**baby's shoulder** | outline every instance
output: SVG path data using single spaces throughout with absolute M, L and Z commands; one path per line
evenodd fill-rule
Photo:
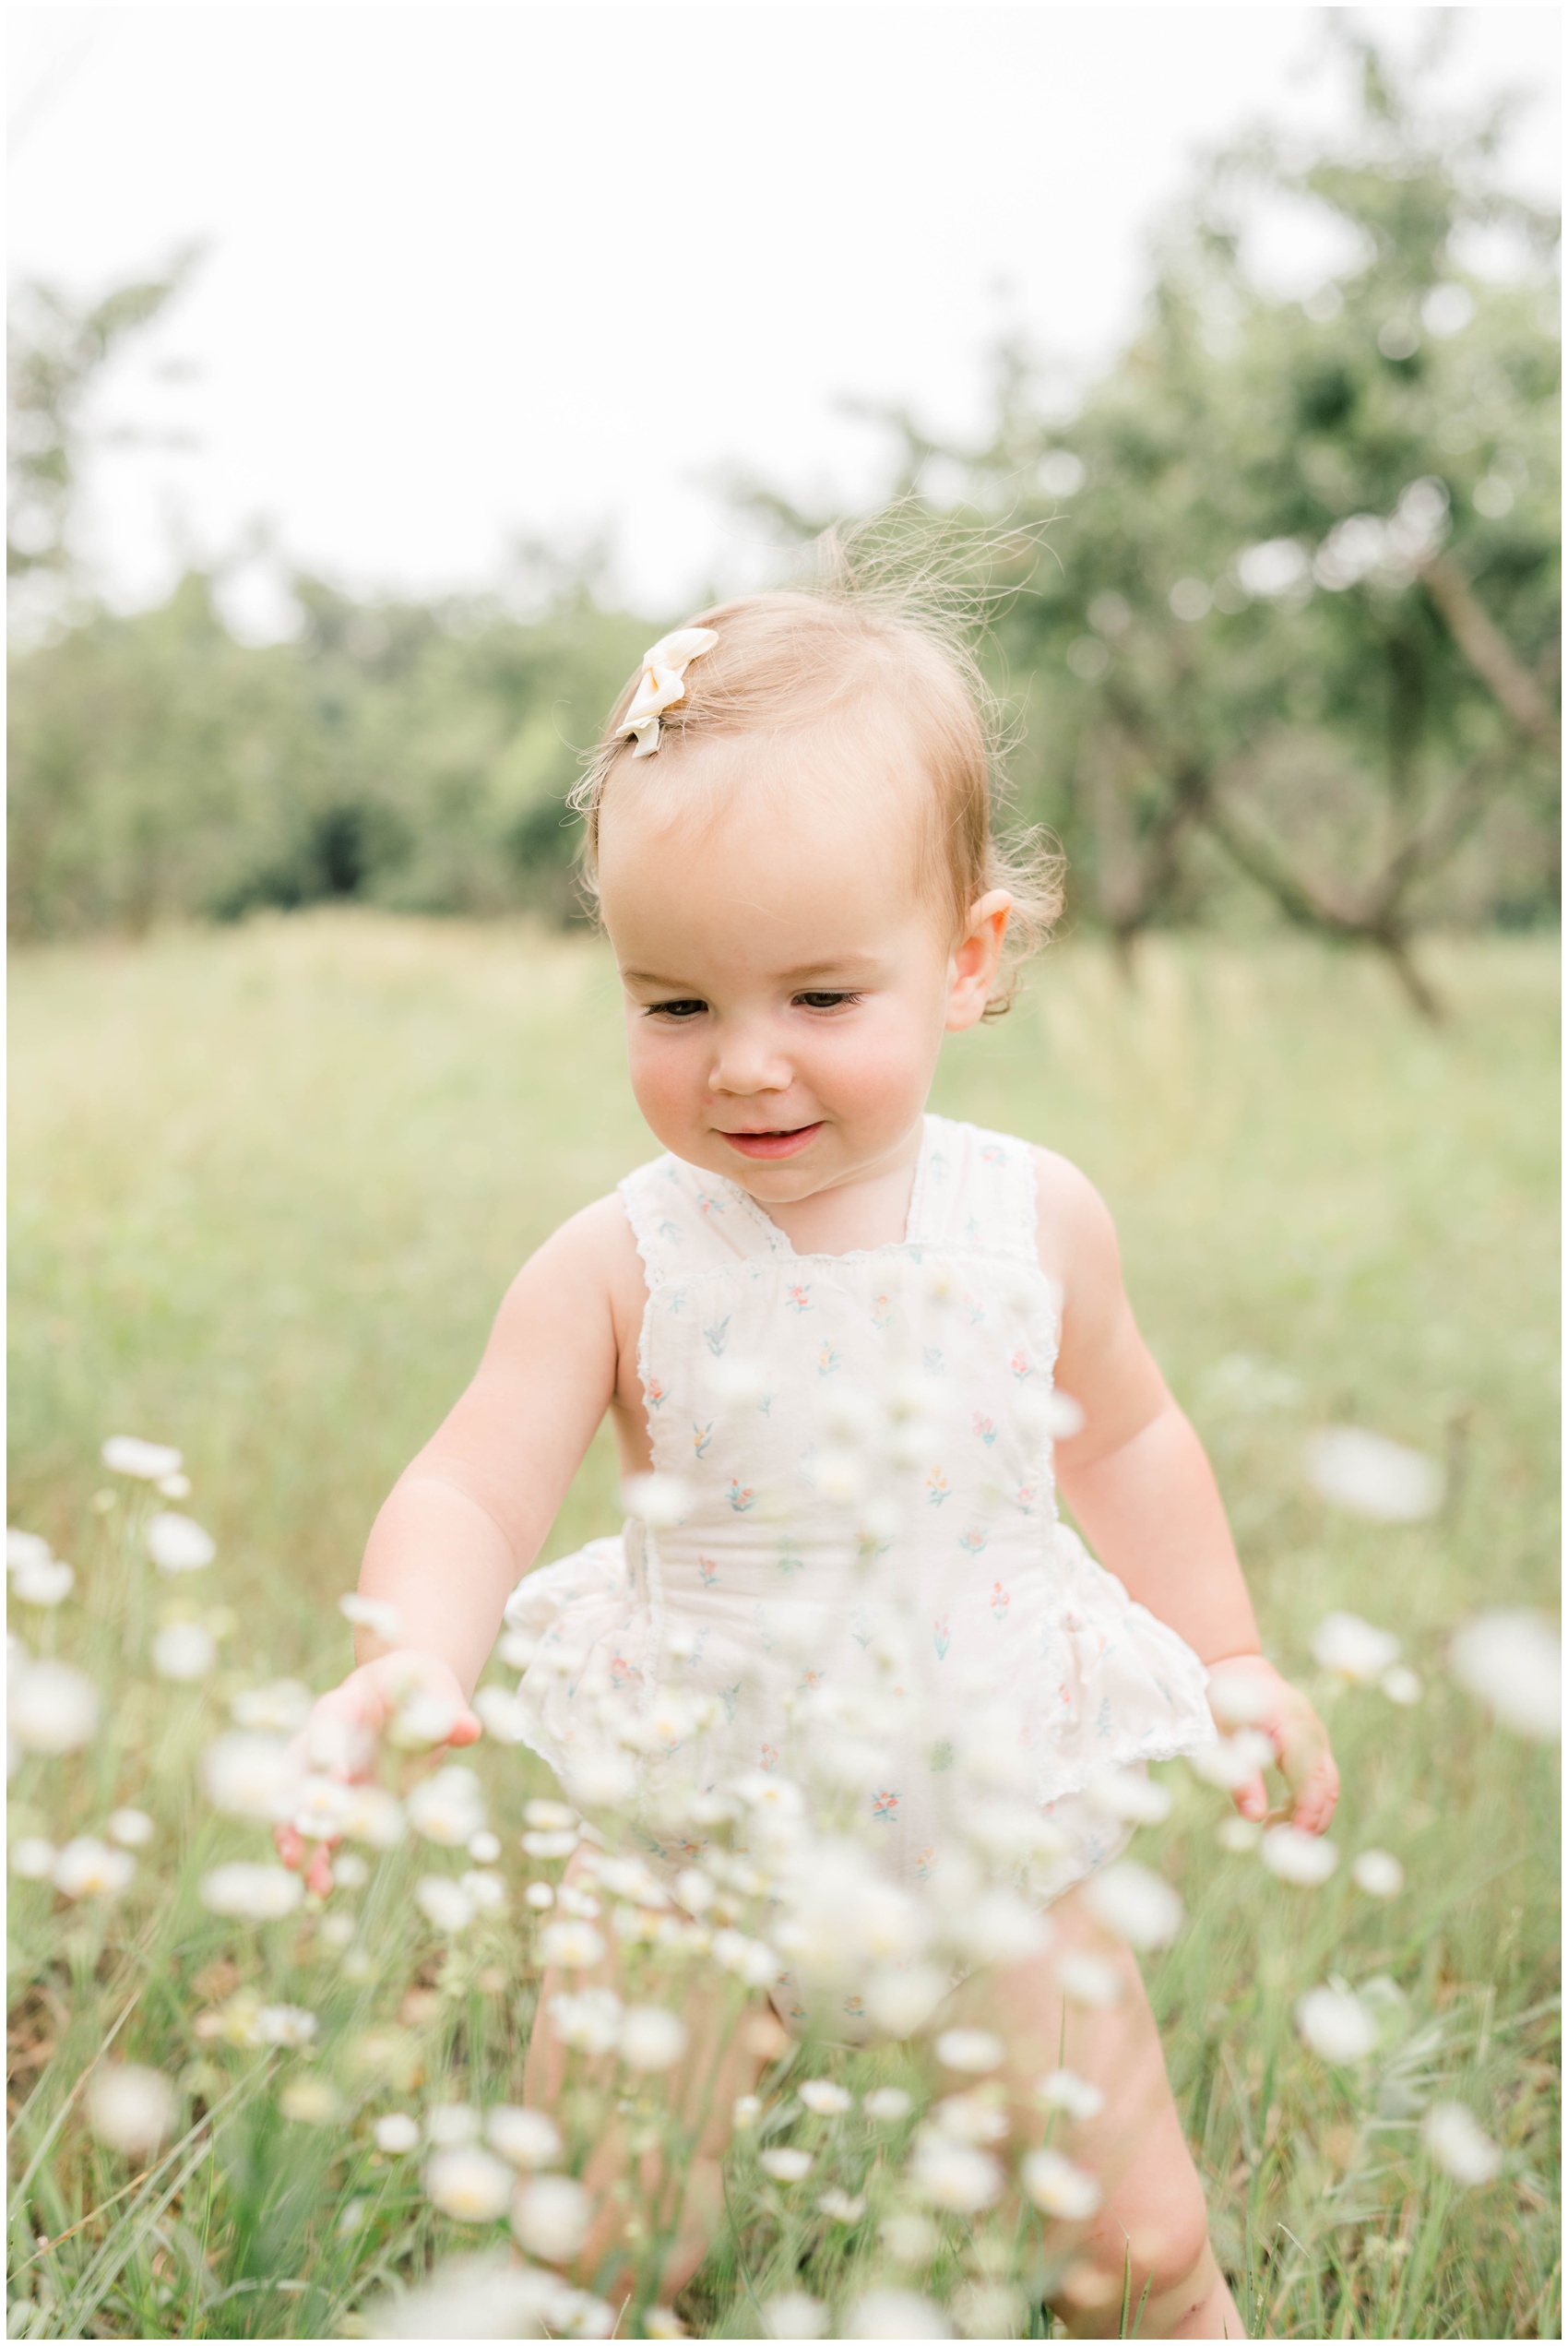
M 1035 1178 L 1038 1246 L 1041 1267 L 1066 1290 L 1117 1270 L 1118 1252 L 1114 1222 L 1103 1197 L 1083 1171 L 1061 1152 L 1031 1144 L 1029 1150 Z

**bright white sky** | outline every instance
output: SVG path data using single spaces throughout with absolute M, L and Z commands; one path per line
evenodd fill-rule
M 887 442 L 841 400 L 903 402 L 939 433 L 979 433 L 986 414 L 987 351 L 1006 324 L 1084 366 L 1106 353 L 1134 319 L 1148 236 L 1183 188 L 1194 155 L 1261 117 L 1300 125 L 1345 118 L 1346 71 L 1330 58 L 1325 10 L 1294 6 L 235 6 L 12 8 L 11 268 L 90 291 L 150 269 L 194 237 L 209 250 L 189 292 L 112 388 L 110 415 L 195 434 L 193 451 L 106 451 L 92 468 L 87 544 L 117 600 L 158 596 L 182 559 L 229 554 L 264 520 L 291 556 L 351 588 L 427 591 L 493 580 L 511 535 L 610 536 L 622 590 L 657 613 L 758 569 L 760 531 L 727 510 L 717 484 L 731 470 L 850 504 L 882 481 Z M 1495 7 L 1462 12 L 1444 85 L 1457 101 L 1512 85 L 1532 93 L 1511 167 L 1525 192 L 1555 196 L 1561 12 Z M 260 634 L 277 624 L 266 564 L 253 562 L 230 589 L 234 616 Z M 1364 12 L 1400 48 L 1430 28 L 1432 10 Z

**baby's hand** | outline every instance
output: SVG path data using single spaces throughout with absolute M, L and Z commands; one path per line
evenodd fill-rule
M 292 1747 L 301 1771 L 331 1776 L 344 1781 L 362 1780 L 369 1773 L 377 1745 L 394 1721 L 406 1724 L 410 1747 L 467 1746 L 483 1732 L 449 1665 L 434 1655 L 406 1648 L 385 1654 L 358 1668 L 315 1704 L 308 1725 Z M 307 1888 L 324 1895 L 332 1888 L 331 1840 L 308 1841 L 291 1823 L 275 1828 L 275 1842 L 283 1864 L 294 1869 L 304 1867 Z
M 1310 1702 L 1260 1655 L 1245 1653 L 1210 1665 L 1207 1693 L 1211 1709 L 1222 1730 L 1249 1727 L 1269 1737 L 1295 1802 L 1290 1820 L 1298 1828 L 1316 1834 L 1325 1830 L 1333 1816 L 1338 1797 L 1338 1777 L 1326 1730 Z M 1261 1822 L 1267 1815 L 1267 1797 L 1261 1771 L 1234 1792 L 1235 1805 L 1244 1817 Z

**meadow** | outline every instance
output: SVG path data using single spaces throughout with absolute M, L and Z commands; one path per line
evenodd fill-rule
M 653 1152 L 624 1084 L 614 970 L 597 941 L 532 929 L 324 912 L 18 955 L 12 964 L 11 1523 L 45 1538 L 78 1576 L 64 1604 L 11 1609 L 30 1652 L 70 1656 L 101 1685 L 113 1713 L 80 1750 L 26 1758 L 13 1783 L 12 1840 L 98 1833 L 116 1804 L 147 1812 L 155 1828 L 117 1899 L 12 1879 L 13 2336 L 381 2336 L 388 2292 L 488 2231 L 442 2215 L 373 2129 L 386 2103 L 515 2100 L 530 2011 L 529 1916 L 482 1915 L 457 1947 L 410 1903 L 407 1853 L 381 1858 L 364 1893 L 237 1928 L 196 1896 L 205 1868 L 267 1845 L 203 1804 L 195 1768 L 239 1696 L 285 1676 L 321 1691 L 349 1665 L 338 1611 L 378 1500 L 468 1376 L 509 1275 L 554 1224 Z M 1089 1172 L 1117 1215 L 1131 1292 L 1153 1350 L 1215 1458 L 1273 1657 L 1326 1705 L 1346 1784 L 1336 1842 L 1396 1853 L 1405 1887 L 1384 1901 L 1356 1889 L 1347 1862 L 1321 1889 L 1289 1889 L 1216 1836 L 1224 1798 L 1171 1768 L 1172 1813 L 1138 1847 L 1182 1890 L 1187 1926 L 1148 1966 L 1179 2098 L 1209 2187 L 1216 2244 L 1254 2332 L 1301 2338 L 1538 2338 L 1558 2335 L 1556 1772 L 1551 1752 L 1504 1733 L 1445 1669 L 1450 1634 L 1480 1607 L 1556 1605 L 1557 947 L 1538 936 L 1430 942 L 1423 963 L 1451 1015 L 1424 1026 L 1371 962 L 1300 941 L 1150 940 L 1133 985 L 1093 941 L 1053 950 L 1008 1018 L 949 1047 L 933 1105 L 1060 1148 Z M 681 2313 L 703 2335 L 755 2336 L 768 2296 L 802 2288 L 835 2307 L 880 2273 L 878 2158 L 857 2117 L 819 2155 L 872 2214 L 828 2223 L 738 2155 L 731 2223 Z M 1328 1423 L 1367 1427 L 1442 1463 L 1444 1502 L 1426 1521 L 1376 1524 L 1329 1508 L 1301 1471 L 1307 1435 Z M 141 1556 L 148 1502 L 98 1461 L 113 1434 L 178 1445 L 218 1560 L 207 1572 L 152 1582 Z M 123 2156 L 83 2122 L 112 2030 L 113 2050 L 170 2078 L 180 2111 L 166 2145 Z M 1330 1676 L 1311 1657 L 1313 1627 L 1342 1607 L 1396 1635 L 1425 1691 L 1409 1706 Z M 1381 2015 L 1375 2056 L 1329 2066 L 1298 2038 L 1296 1999 L 1337 1980 Z M 1464 2102 L 1503 2152 L 1497 2178 L 1467 2187 L 1421 2157 L 1420 2119 L 1434 2095 Z M 552 1791 L 540 1764 L 487 1742 L 476 1753 L 515 1891 L 523 1802 Z M 551 1536 L 554 1555 L 618 1522 L 614 1466 L 601 1434 Z M 979 2336 L 986 2261 L 954 2223 L 924 2284 Z M 315 2048 L 245 2039 L 245 1995 L 315 2014 Z M 194 1678 L 148 1674 L 149 1639 L 196 1624 L 216 1655 Z M 907 2076 L 898 2054 L 830 2063 L 849 2086 Z

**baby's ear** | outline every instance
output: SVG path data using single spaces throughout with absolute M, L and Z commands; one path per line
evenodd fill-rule
M 999 888 L 986 892 L 970 910 L 967 930 L 951 958 L 946 1029 L 960 1031 L 977 1023 L 982 1015 L 997 977 L 1013 898 L 1007 890 Z

